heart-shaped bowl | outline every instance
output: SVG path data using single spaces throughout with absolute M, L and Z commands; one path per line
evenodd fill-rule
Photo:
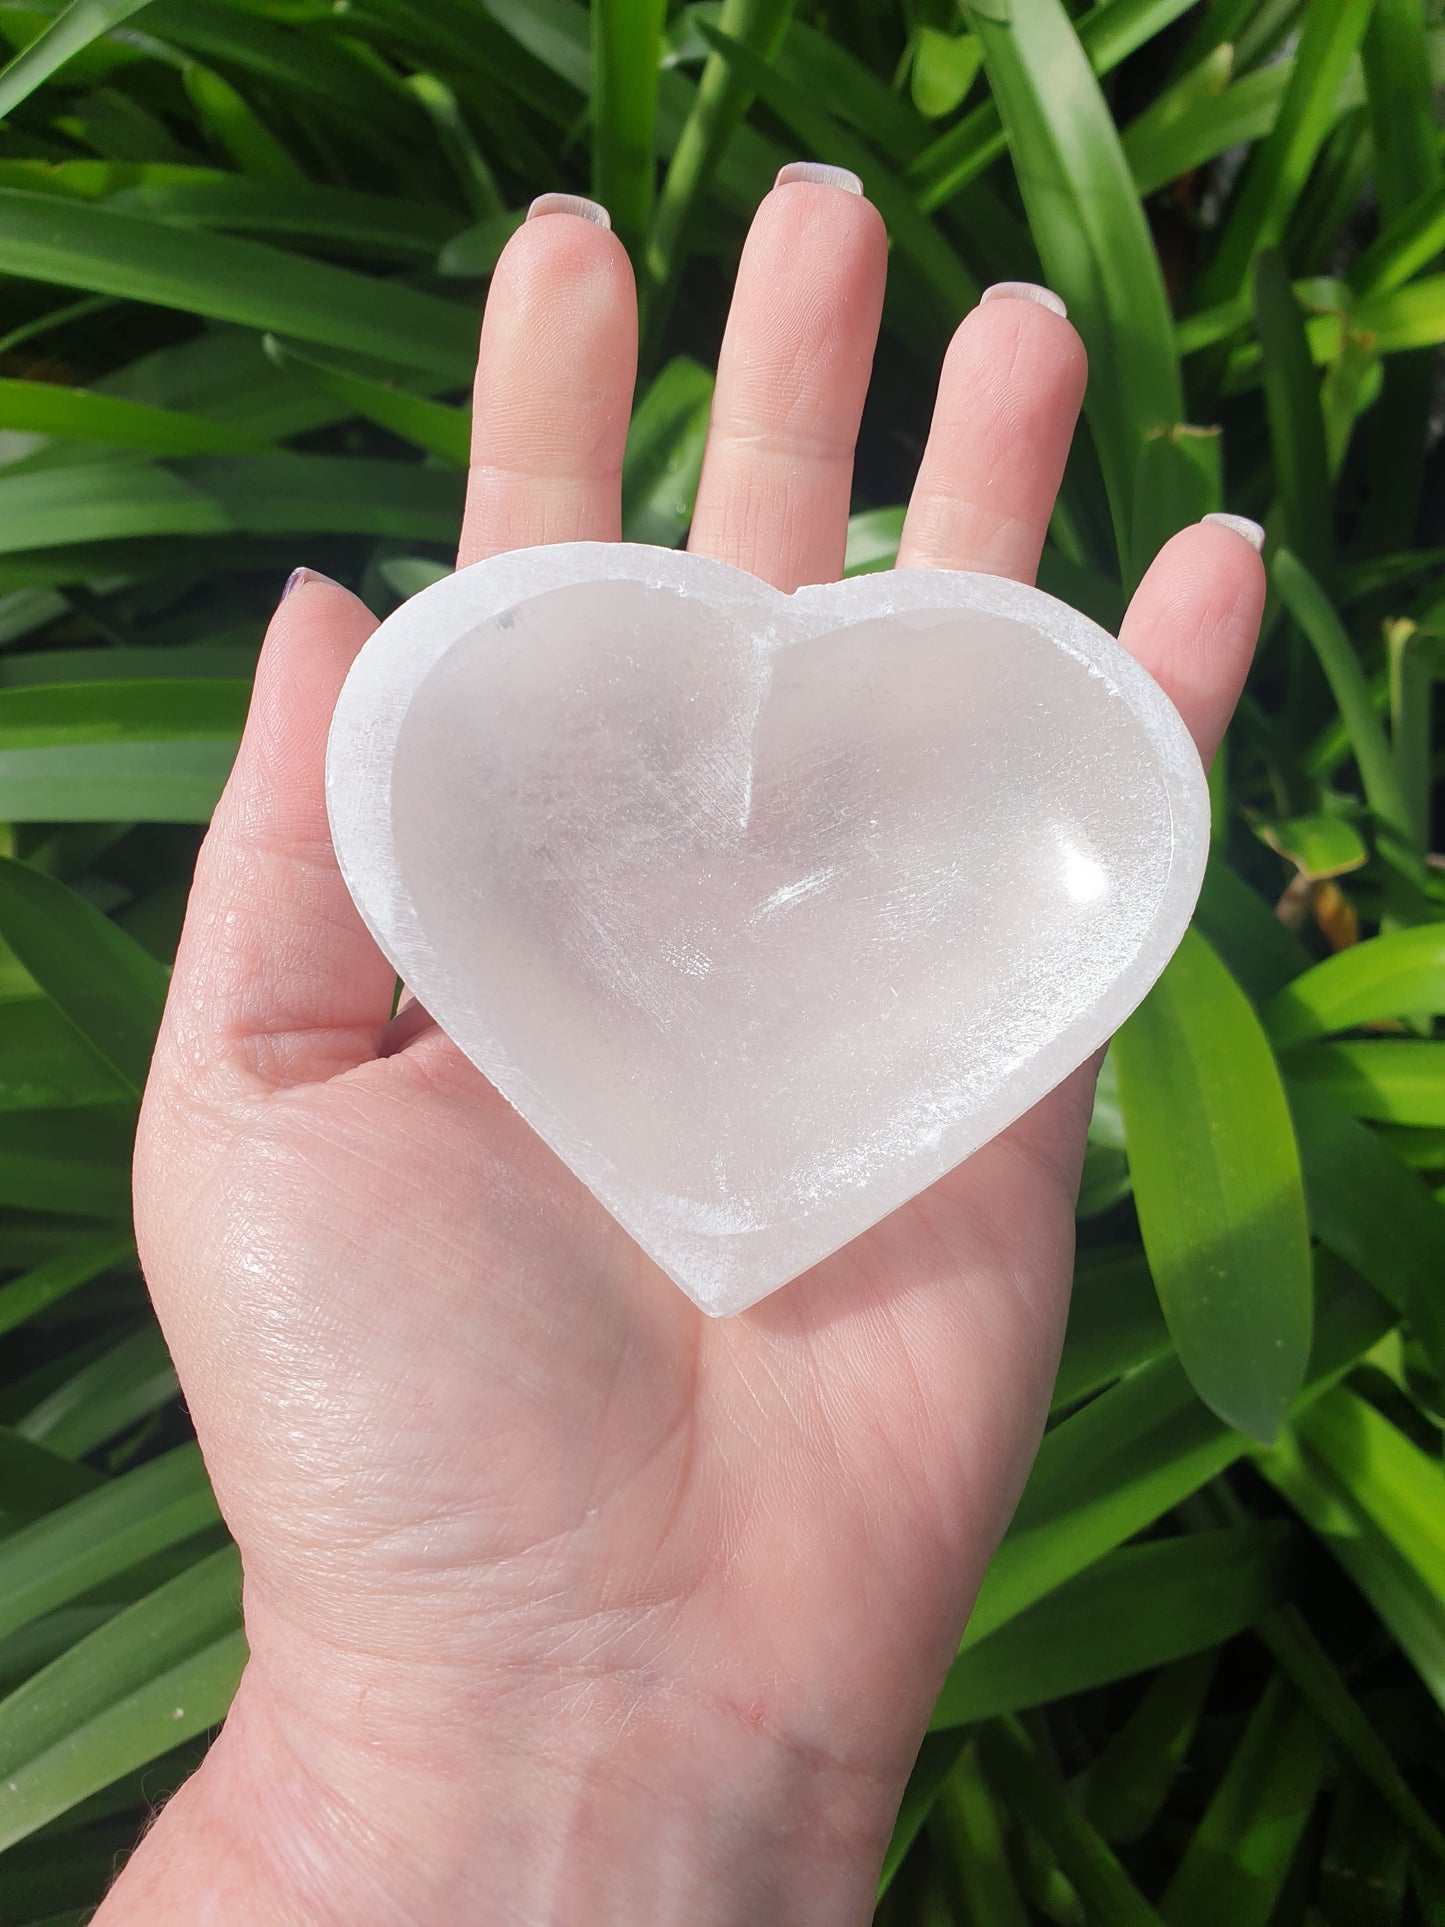
M 445 578 L 397 610 L 366 644 L 347 678 L 330 731 L 326 787 L 337 860 L 363 918 L 403 980 L 452 1039 L 682 1289 L 713 1315 L 740 1311 L 839 1248 L 945 1174 L 1047 1094 L 1109 1038 L 1163 970 L 1193 913 L 1208 848 L 1209 798 L 1198 754 L 1178 714 L 1150 676 L 1097 624 L 1042 592 L 993 577 L 938 571 L 887 572 L 785 594 L 717 561 L 643 546 L 579 543 L 511 552 Z

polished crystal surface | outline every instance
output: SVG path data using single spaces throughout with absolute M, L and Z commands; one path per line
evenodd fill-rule
M 436 584 L 399 610 L 367 645 L 346 684 L 331 732 L 327 790 L 338 860 L 364 917 L 398 971 L 444 1028 L 675 1281 L 709 1313 L 742 1310 L 841 1246 L 968 1156 L 1082 1063 L 1142 997 L 1173 951 L 1194 907 L 1208 842 L 1208 799 L 1197 755 L 1176 713 L 1151 679 L 1096 625 L 1042 593 L 993 578 L 938 572 L 875 575 L 783 596 L 720 563 L 637 546 L 573 544 L 498 557 Z

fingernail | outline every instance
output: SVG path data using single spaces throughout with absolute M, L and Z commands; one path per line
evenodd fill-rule
M 1067 318 L 1067 308 L 1063 299 L 1051 290 L 1041 285 L 1015 281 L 991 285 L 979 297 L 979 306 L 995 299 L 1018 299 L 1031 301 L 1047 309 L 1062 318 Z
M 779 170 L 774 183 L 775 187 L 799 183 L 806 183 L 835 186 L 861 198 L 864 193 L 863 183 L 857 174 L 843 167 L 808 161 L 797 161 L 786 165 Z
M 293 572 L 287 580 L 280 599 L 283 602 L 306 583 L 324 583 L 333 587 L 339 587 L 332 578 L 307 567 L 300 567 Z
M 1223 512 L 1210 512 L 1200 519 L 1204 522 L 1229 528 L 1246 541 L 1257 553 L 1262 551 L 1265 539 L 1265 529 L 1250 518 Z
M 526 217 L 528 221 L 544 216 L 556 214 L 568 214 L 581 218 L 610 231 L 611 223 L 609 212 L 600 204 L 583 196 L 552 191 L 535 198 L 529 206 Z

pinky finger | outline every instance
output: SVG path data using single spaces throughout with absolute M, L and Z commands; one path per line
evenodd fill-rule
M 1215 755 L 1244 684 L 1257 641 L 1266 592 L 1265 572 L 1252 533 L 1255 525 L 1231 518 L 1203 521 L 1176 534 L 1159 553 L 1134 594 L 1120 630 L 1120 641 L 1165 690 L 1186 723 L 1207 765 Z

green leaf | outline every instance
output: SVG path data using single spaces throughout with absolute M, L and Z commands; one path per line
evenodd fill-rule
M 0 936 L 58 1008 L 136 1094 L 143 1088 L 169 980 L 166 970 L 104 915 L 57 880 L 10 858 L 0 857 Z
M 1306 8 L 1287 89 L 1272 132 L 1251 157 L 1233 201 L 1219 247 L 1199 286 L 1196 306 L 1206 307 L 1238 297 L 1244 290 L 1254 257 L 1263 248 L 1278 246 L 1319 151 L 1336 115 L 1336 99 L 1350 62 L 1357 51 L 1369 19 L 1373 0 L 1335 0 L 1335 4 Z
M 915 31 L 911 53 L 910 82 L 913 101 L 920 113 L 929 119 L 939 119 L 957 110 L 973 86 L 981 64 L 981 48 L 972 34 L 952 34 L 921 24 Z
M 148 0 L 70 0 L 48 27 L 0 72 L 0 117 L 7 116 L 65 64 L 101 36 L 143 8 Z
M 1408 848 L 1409 822 L 1401 781 L 1352 643 L 1323 589 L 1300 561 L 1285 548 L 1276 549 L 1270 565 L 1271 582 L 1313 646 L 1331 688 L 1348 734 L 1367 800 L 1383 830 L 1394 836 L 1396 849 Z
M 0 1543 L 0 1638 L 99 1586 L 158 1551 L 180 1544 L 220 1519 L 197 1446 L 190 1443 L 51 1512 Z
M 224 423 L 40 381 L 0 380 L 0 429 L 74 439 L 162 455 L 257 452 L 266 446 L 264 439 Z
M 1386 933 L 1336 953 L 1293 980 L 1275 995 L 1263 1012 L 1266 1028 L 1278 1049 L 1336 1032 L 1422 1012 L 1445 1013 L 1445 924 L 1428 924 Z
M 964 11 L 980 41 L 989 84 L 1002 118 L 1030 225 L 1050 286 L 1063 297 L 1088 350 L 1091 374 L 1086 410 L 1109 492 L 1120 553 L 1128 556 L 1138 465 L 1146 440 L 1185 418 L 1171 322 L 1157 255 L 1106 102 L 1061 0 L 1043 0 L 1010 10 L 1008 21 L 995 20 L 965 0 Z
M 229 1705 L 247 1656 L 239 1619 L 240 1568 L 235 1550 L 227 1547 L 106 1622 L 0 1703 L 0 1849 L 22 1839 L 114 1780 L 221 1721 Z
M 1122 1029 L 1114 1043 L 1136 1205 L 1146 1250 L 1175 1347 L 1200 1396 L 1230 1423 L 1258 1438 L 1273 1438 L 1303 1379 L 1310 1343 L 1311 1263 L 1299 1160 L 1285 1096 L 1268 1042 L 1244 994 L 1202 937 L 1190 932 L 1148 999 Z
M 144 648 L 123 646 L 89 649 L 48 649 L 0 654 L 0 688 L 133 682 L 189 680 L 250 681 L 256 664 L 261 625 L 254 628 L 255 642 L 231 641 L 226 631 L 217 641 Z
M 494 219 L 507 212 L 495 175 L 474 137 L 454 91 L 435 73 L 416 73 L 409 76 L 406 85 L 420 102 L 431 120 L 470 211 L 479 219 Z
M 1363 41 L 1362 52 L 1370 109 L 1375 183 L 1386 222 L 1410 206 L 1418 195 L 1440 181 L 1442 163 L 1434 102 L 1426 11 L 1414 0 L 1376 0 Z
M 987 1780 L 1008 1811 L 1038 1830 L 1094 1920 L 1109 1922 L 1109 1927 L 1161 1927 L 1160 1916 L 1151 1907 L 1109 1847 L 1076 1806 L 1056 1772 L 1018 1722 L 1009 1719 L 986 1728 L 978 1744 Z
M 1004 151 L 1006 143 L 997 105 L 990 99 L 914 157 L 904 177 L 917 192 L 918 205 L 930 212 L 956 196 Z M 1076 23 L 1079 38 L 1094 73 L 1101 78 L 1189 8 L 1192 0 L 1109 0 L 1085 13 Z M 1010 19 L 1010 7 L 993 5 L 978 9 L 1004 24 Z
M 0 1425 L 0 1531 L 8 1534 L 104 1484 L 100 1474 L 72 1462 L 24 1437 L 9 1426 Z
M 1412 1327 L 1439 1367 L 1445 1372 L 1445 1297 L 1439 1285 L 1445 1274 L 1445 1210 L 1374 1133 L 1343 1111 L 1324 1090 L 1292 1082 L 1288 1093 L 1300 1148 L 1312 1229 L 1326 1247 L 1351 1266 L 1412 1321 Z
M 475 361 L 476 323 L 469 309 L 407 288 L 229 236 L 189 231 L 49 195 L 0 188 L 0 239 L 8 275 L 140 301 L 373 356 L 403 368 L 427 370 L 464 384 L 470 381 Z
M 1180 530 L 1219 510 L 1222 504 L 1221 432 L 1216 428 L 1203 429 L 1181 424 L 1147 434 L 1137 464 L 1131 519 L 1131 557 L 1127 581 L 1136 586 L 1166 541 Z
M 194 680 L 54 684 L 0 691 L 0 816 L 14 822 L 207 822 L 229 774 L 249 701 L 250 683 L 198 678 Z
M 880 1896 L 888 1890 L 902 1861 L 918 1835 L 965 1743 L 964 1737 L 952 1732 L 926 1735 L 904 1791 L 893 1833 L 883 1861 L 879 1890 Z
M 1052 1400 L 1054 1409 L 1067 1408 L 1172 1349 L 1153 1282 L 1144 1254 L 1132 1251 L 1112 1258 L 1081 1258 L 1076 1269 L 1065 1340 Z
M 251 534 L 329 533 L 386 535 L 415 540 L 455 541 L 461 519 L 465 483 L 456 473 L 371 459 L 289 453 L 246 457 L 203 457 L 169 466 L 74 465 L 36 476 L 0 477 L 0 556 L 68 544 L 244 532 Z
M 979 1768 L 976 1747 L 967 1748 L 939 1791 L 928 1832 L 934 1856 L 965 1920 L 985 1920 L 993 1927 L 1029 1927 L 1028 1915 L 1014 1879 L 999 1813 Z
M 1266 247 L 1255 256 L 1253 277 L 1254 315 L 1263 357 L 1265 403 L 1287 544 L 1318 577 L 1328 575 L 1332 558 L 1332 534 L 1328 487 L 1329 471 L 1319 389 L 1300 312 L 1279 251 Z
M 481 279 L 491 275 L 507 243 L 526 218 L 524 212 L 510 210 L 491 216 L 450 237 L 439 253 L 436 264 L 438 273 L 444 276 Z
M 1352 1115 L 1388 1123 L 1426 1127 L 1445 1125 L 1445 1042 L 1413 1039 L 1313 1044 L 1291 1052 L 1287 1063 L 1291 1084 L 1321 1092 Z
M 16 1116 L 0 1115 L 0 1204 L 11 1210 L 54 1212 L 87 1219 L 129 1220 L 131 1208 L 129 1172 L 134 1100 L 127 1108 L 127 1128 L 121 1128 L 120 1116 L 107 1110 L 29 1112 Z M 3 924 L 4 880 L 0 870 L 0 920 Z
M 183 72 L 183 83 L 202 124 L 219 146 L 225 149 L 241 172 L 256 180 L 286 186 L 305 180 L 300 167 L 239 91 L 222 76 L 199 63 L 188 63 Z
M 1171 1357 L 1143 1366 L 1051 1430 L 1044 1439 L 1018 1510 L 986 1575 L 959 1649 L 964 1652 L 1152 1523 L 1231 1464 L 1245 1448 L 1194 1395 L 1178 1362 Z
M 1418 199 L 1441 186 L 1442 167 L 1425 10 L 1417 0 L 1376 0 L 1361 52 L 1368 97 L 1368 134 L 1362 128 L 1359 145 L 1367 152 L 1383 222 L 1389 227 L 1406 216 Z M 1426 443 L 1417 426 L 1432 406 L 1438 358 L 1424 345 L 1420 352 L 1393 357 L 1385 363 L 1374 408 L 1365 482 L 1365 511 L 1361 532 L 1372 547 L 1393 540 L 1396 530 L 1412 529 L 1417 522 L 1426 475 Z
M 1143 1365 L 1047 1433 L 1013 1520 L 986 1575 L 959 1650 L 966 1651 L 1199 1490 L 1242 1455 L 1247 1445 L 1196 1398 L 1179 1364 L 1171 1357 Z M 1383 1301 L 1352 1277 L 1324 1269 L 1319 1280 L 1315 1335 L 1305 1400 L 1362 1357 L 1389 1327 L 1392 1319 Z
M 458 213 L 436 204 L 300 180 L 283 187 L 212 169 L 143 167 L 122 168 L 111 164 L 72 162 L 49 169 L 44 177 L 33 181 L 18 173 L 12 178 L 0 163 L 0 185 L 53 189 L 58 179 L 81 198 L 103 199 L 112 212 L 190 229 L 211 228 L 309 240 L 325 251 L 384 260 L 428 261 L 457 234 Z M 81 172 L 104 166 L 105 177 Z M 514 227 L 521 216 L 508 217 Z
M 71 1244 L 0 1287 L 0 1335 L 9 1332 L 100 1275 L 135 1258 L 134 1243 L 129 1233 L 106 1232 L 81 1236 Z
M 1445 1599 L 1431 1587 L 1414 1563 L 1373 1518 L 1352 1483 L 1286 1433 L 1274 1449 L 1258 1458 L 1259 1469 L 1301 1516 L 1363 1594 L 1393 1636 L 1437 1704 L 1445 1711 Z
M 875 51 L 860 47 L 855 53 L 825 23 L 811 27 L 791 14 L 773 64 L 793 82 L 813 91 L 827 112 L 864 136 L 873 149 L 893 166 L 902 167 L 918 153 L 928 139 L 930 131 L 913 104 L 900 90 L 896 72 L 887 80 L 879 70 Z
M 1121 131 L 1121 145 L 1140 193 L 1145 196 L 1213 158 L 1223 147 L 1269 132 L 1289 73 L 1283 64 L 1232 86 L 1234 48 L 1225 42 L 1158 95 Z M 1249 83 L 1266 80 L 1264 90 Z
M 954 1660 L 930 1723 L 934 1729 L 968 1724 L 1100 1687 L 1213 1647 L 1243 1631 L 1284 1599 L 1288 1532 L 1276 1522 L 1187 1535 L 1114 1552 Z
M 666 0 L 595 0 L 592 9 L 593 57 L 591 114 L 593 138 L 593 194 L 610 212 L 619 235 L 636 257 L 651 219 L 655 188 L 657 88 Z
M 1438 1461 L 1429 1458 L 1369 1403 L 1342 1385 L 1330 1391 L 1301 1416 L 1295 1429 L 1308 1454 L 1324 1463 L 1445 1608 L 1445 1542 L 1439 1528 L 1445 1513 L 1445 1472 Z
M 1318 1895 L 1323 1919 L 1350 1923 L 1348 1927 L 1393 1927 L 1406 1917 L 1410 1841 L 1369 1785 L 1346 1766 L 1331 1801 L 1328 1831 L 1320 1851 Z
M 901 506 L 860 512 L 849 519 L 844 574 L 850 576 L 892 568 L 895 564 L 903 526 L 905 511 Z
M 1223 958 L 1233 975 L 1256 1004 L 1264 1004 L 1273 993 L 1307 967 L 1311 958 L 1298 937 L 1289 931 L 1258 894 L 1215 854 L 1210 858 L 1195 918 L 1196 926 Z
M 1089 1819 L 1110 1842 L 1131 1843 L 1146 1835 L 1164 1806 L 1192 1742 L 1217 1665 L 1217 1653 L 1212 1648 L 1166 1666 L 1156 1674 L 1122 1727 L 1114 1734 L 1089 1768 L 1083 1807 Z
M 466 469 L 470 458 L 472 424 L 471 409 L 451 407 L 303 353 L 271 336 L 265 342 L 267 353 L 281 369 L 295 372 L 343 405 L 350 412 L 375 423 L 404 440 L 458 468 Z
M 658 202 L 647 253 L 648 272 L 656 285 L 663 286 L 672 281 L 695 210 L 705 196 L 731 140 L 750 103 L 752 93 L 719 49 L 712 49 L 704 67 L 688 115 L 676 139 Z M 792 11 L 793 0 L 723 0 L 716 26 L 728 41 L 741 46 L 771 66 Z
M 699 19 L 700 31 L 726 60 L 735 76 L 785 122 L 812 155 L 856 171 L 888 227 L 893 244 L 923 278 L 943 318 L 951 324 L 976 304 L 978 285 L 933 222 L 921 212 L 897 175 L 877 160 L 865 144 L 821 110 L 803 90 L 783 80 L 752 51 Z
M 56 1006 L 43 996 L 21 995 L 0 998 L 0 1111 L 50 1110 L 125 1102 L 130 1093 L 105 1060 L 90 1047 Z
M 679 356 L 667 364 L 655 378 L 637 406 L 630 425 L 622 473 L 623 539 L 675 548 L 683 542 L 690 523 L 699 482 L 713 390 L 713 375 L 689 358 Z
M 91 1361 L 49 1393 L 20 1419 L 15 1429 L 22 1436 L 64 1457 L 83 1458 L 136 1421 L 159 1409 L 177 1395 L 177 1379 L 158 1328 L 148 1323 Z
M 1160 1903 L 1167 1927 L 1216 1927 L 1225 1918 L 1238 1927 L 1268 1927 L 1330 1760 L 1324 1734 L 1313 1714 L 1277 1674 L 1268 1683 L 1237 1749 Z
M 1445 182 L 1428 187 L 1389 221 L 1350 269 L 1351 282 L 1361 295 L 1379 295 L 1397 290 L 1445 251 Z
M 1296 1606 L 1285 1606 L 1265 1619 L 1257 1630 L 1318 1720 L 1335 1738 L 1341 1757 L 1375 1789 L 1386 1808 L 1397 1817 L 1408 1836 L 1434 1863 L 1445 1866 L 1445 1839 L 1411 1790 L 1383 1739 L 1379 1736 L 1326 1651 Z
M 1351 338 L 1377 355 L 1388 356 L 1437 345 L 1445 338 L 1445 275 L 1435 275 L 1386 292 L 1365 296 L 1348 310 L 1333 304 L 1306 322 L 1306 336 L 1316 364 L 1333 364 Z M 1234 333 L 1243 316 L 1239 307 L 1226 305 L 1180 325 L 1177 332 L 1180 354 L 1188 354 Z M 1233 352 L 1221 383 L 1224 394 L 1240 393 L 1259 377 L 1260 352 L 1257 344 L 1245 343 Z
M 1307 881 L 1327 880 L 1363 868 L 1371 858 L 1369 848 L 1349 817 L 1323 812 L 1257 824 L 1256 832 L 1266 844 L 1294 866 Z

